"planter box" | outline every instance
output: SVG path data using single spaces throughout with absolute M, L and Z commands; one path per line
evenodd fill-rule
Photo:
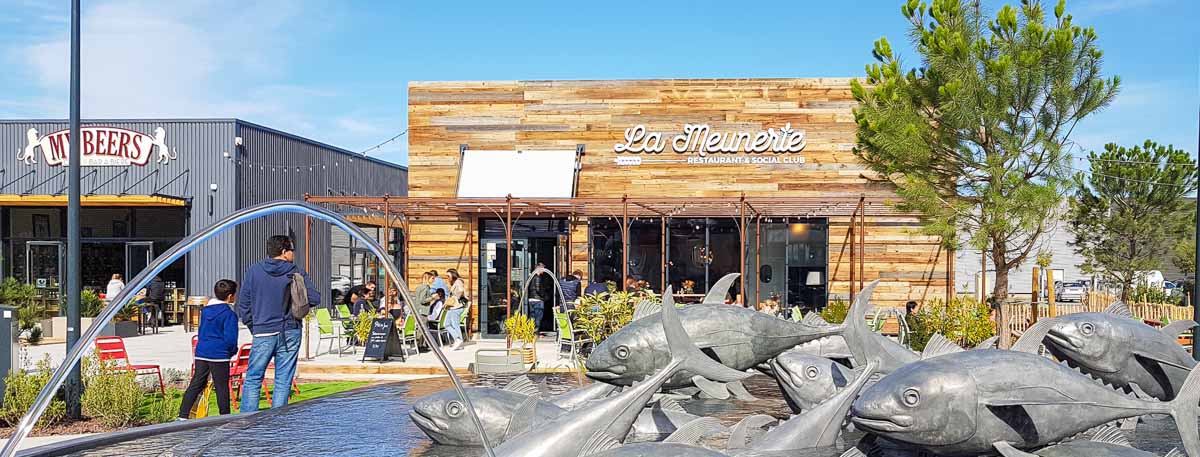
M 67 326 L 66 320 L 66 316 L 58 316 L 48 319 L 41 320 L 41 326 L 43 333 L 43 338 L 65 339 Z M 110 322 L 100 333 L 101 336 L 117 336 L 115 325 Z M 81 318 L 81 327 L 80 332 L 85 331 L 91 327 L 93 323 L 93 318 L 86 318 Z M 136 334 L 136 324 L 134 324 L 134 334 Z
M 114 327 L 115 336 L 125 338 L 138 336 L 139 324 L 135 321 L 117 321 Z

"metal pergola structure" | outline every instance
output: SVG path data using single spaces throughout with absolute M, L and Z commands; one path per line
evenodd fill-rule
M 761 223 L 762 219 L 804 217 L 850 217 L 850 225 L 830 279 L 839 271 L 842 256 L 849 247 L 850 283 L 850 300 L 864 285 L 866 217 L 895 217 L 913 215 L 895 208 L 890 198 L 862 195 L 831 197 L 748 197 L 744 195 L 736 197 L 587 197 L 565 198 L 465 198 L 370 196 L 304 196 L 307 202 L 334 206 L 335 210 L 367 220 L 380 221 L 387 229 L 399 224 L 405 234 L 404 264 L 408 263 L 409 224 L 415 219 L 441 217 L 469 217 L 472 228 L 479 218 L 496 218 L 502 220 L 510 253 L 514 223 L 527 216 L 575 219 L 595 217 L 608 217 L 619 221 L 622 238 L 622 275 L 628 277 L 628 243 L 631 218 L 660 218 L 662 233 L 662 264 L 666 265 L 666 229 L 669 218 L 696 218 L 709 217 L 732 218 L 737 222 L 741 244 L 740 253 L 740 290 L 745 292 L 746 238 L 752 223 L 756 236 L 756 266 L 761 248 Z M 947 255 L 947 284 L 953 284 L 952 255 Z M 474 256 L 469 256 L 468 279 L 474 280 Z M 511 298 L 511 269 L 506 274 L 507 296 Z M 952 287 L 947 286 L 947 300 L 951 299 Z M 511 303 L 507 303 L 506 314 L 511 316 Z M 474 242 L 472 230 L 467 243 Z M 568 229 L 568 246 L 572 243 Z

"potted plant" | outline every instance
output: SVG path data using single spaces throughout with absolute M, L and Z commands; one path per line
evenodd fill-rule
M 512 341 L 517 344 L 524 358 L 525 364 L 532 364 L 536 362 L 536 329 L 532 319 L 524 314 L 520 313 L 510 317 L 505 321 L 504 325 L 507 332 Z
M 140 315 L 140 308 L 137 302 L 131 301 L 118 311 L 114 317 L 114 330 L 115 336 L 126 337 L 137 336 L 140 324 L 133 319 Z

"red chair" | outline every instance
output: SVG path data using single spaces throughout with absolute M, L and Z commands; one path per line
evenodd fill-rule
M 191 346 L 193 358 L 193 362 L 191 366 L 189 376 L 189 380 L 194 377 L 195 363 L 195 353 L 198 343 L 198 335 L 194 335 L 191 340 Z
M 240 408 L 240 401 L 245 374 L 248 369 L 252 344 L 246 343 L 240 347 L 235 359 L 231 360 L 230 375 L 230 387 L 231 407 L 236 410 Z M 270 401 L 270 392 L 266 391 L 266 398 Z
M 113 368 L 122 370 L 133 371 L 137 376 L 153 374 L 158 376 L 160 390 L 165 399 L 165 385 L 163 381 L 160 365 L 143 364 L 137 365 L 131 363 L 124 343 L 123 338 L 114 336 L 98 337 L 94 343 L 100 361 L 118 361 Z M 123 361 L 123 365 L 119 363 Z

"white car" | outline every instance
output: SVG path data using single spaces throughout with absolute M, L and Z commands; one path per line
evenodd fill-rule
M 1081 302 L 1087 293 L 1087 289 L 1083 282 L 1065 282 L 1056 290 L 1055 299 L 1060 302 L 1071 301 Z

